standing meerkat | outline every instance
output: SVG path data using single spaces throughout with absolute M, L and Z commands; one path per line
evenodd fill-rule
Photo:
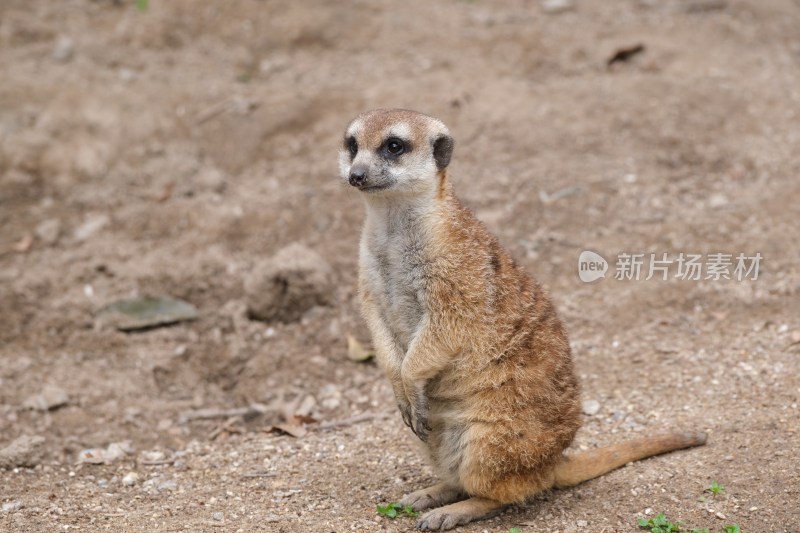
M 419 511 L 434 508 L 419 519 L 419 530 L 444 530 L 498 513 L 510 503 L 521 502 L 546 489 L 572 486 L 603 474 L 635 460 L 705 443 L 706 434 L 693 432 L 658 435 L 573 455 L 564 455 L 581 423 L 579 391 L 566 332 L 545 290 L 518 266 L 497 240 L 455 196 L 446 171 L 455 144 L 444 123 L 432 117 L 408 110 L 380 109 L 358 115 L 347 128 L 339 158 L 341 177 L 362 193 L 366 204 L 366 219 L 360 245 L 359 291 L 362 311 L 372 335 L 378 361 L 389 378 L 404 421 L 424 444 L 442 482 L 405 496 L 400 503 Z

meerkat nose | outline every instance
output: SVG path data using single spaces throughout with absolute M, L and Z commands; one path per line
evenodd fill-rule
M 367 172 L 364 167 L 352 167 L 349 177 L 349 183 L 353 186 L 357 187 L 361 186 L 365 183 L 366 179 Z

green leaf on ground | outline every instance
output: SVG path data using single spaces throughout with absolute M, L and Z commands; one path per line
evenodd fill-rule
M 383 506 L 377 504 L 376 510 L 378 514 L 393 519 L 400 516 L 416 517 L 420 513 L 413 511 L 412 506 L 403 506 L 397 503 L 389 503 Z

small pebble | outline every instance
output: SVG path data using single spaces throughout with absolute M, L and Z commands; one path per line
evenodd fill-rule
M 575 524 L 579 527 L 588 527 L 588 521 L 584 520 L 577 520 Z
M 725 516 L 722 512 L 718 512 L 714 515 L 718 518 L 723 520 L 726 519 L 726 514 Z
M 574 0 L 544 0 L 542 3 L 542 9 L 545 13 L 554 14 L 558 14 L 575 9 L 575 4 Z
M 306 416 L 310 416 L 312 412 L 316 405 L 316 399 L 311 395 L 307 395 L 296 410 L 294 414 Z
M 110 224 L 110 219 L 107 215 L 101 214 L 93 214 L 86 217 L 83 223 L 78 226 L 73 232 L 73 236 L 76 241 L 84 241 L 88 239 L 96 233 Z
M 342 394 L 338 387 L 333 384 L 325 384 L 320 390 L 317 396 L 321 400 L 320 403 L 324 409 L 332 410 L 340 407 Z
M 274 256 L 254 265 L 244 282 L 249 318 L 267 322 L 278 321 L 286 323 L 299 321 L 304 314 L 315 306 L 324 306 L 332 303 L 335 290 L 334 271 L 330 264 L 315 251 L 299 243 L 295 242 L 278 251 Z
M 128 472 L 122 479 L 122 484 L 126 486 L 131 486 L 135 485 L 138 480 L 139 476 L 136 472 Z
M 118 71 L 118 76 L 121 81 L 126 82 L 132 81 L 136 76 L 136 72 L 129 68 L 122 67 Z
M 74 42 L 69 36 L 61 36 L 56 41 L 52 52 L 52 56 L 54 60 L 60 63 L 65 63 L 71 60 L 74 54 Z
M 331 410 L 335 409 L 339 407 L 341 402 L 338 398 L 327 398 L 321 402 L 323 407 L 326 409 Z
M 715 11 L 725 9 L 728 4 L 727 0 L 690 0 L 685 7 L 686 12 L 697 13 Z
M 173 491 L 177 490 L 177 481 L 170 479 L 168 479 L 161 482 L 157 485 L 157 489 L 159 492 L 166 491 Z
M 40 436 L 36 436 L 22 435 L 3 448 L 0 448 L 0 470 L 21 467 L 34 467 L 40 464 L 42 457 L 42 452 L 45 439 Z
M 212 515 L 212 519 L 215 521 L 220 522 L 224 521 L 224 513 L 222 512 L 214 512 Z
M 224 192 L 227 186 L 227 177 L 218 169 L 211 167 L 203 167 L 198 173 L 196 177 L 197 184 L 203 189 L 212 191 L 212 192 L 220 194 Z
M 145 451 L 141 453 L 141 459 L 148 462 L 157 462 L 161 461 L 165 459 L 165 455 L 162 451 L 155 450 L 151 451 Z
M 728 198 L 725 195 L 717 193 L 712 195 L 709 200 L 709 206 L 712 208 L 716 208 L 726 206 L 729 202 Z
M 130 441 L 122 441 L 109 444 L 109 445 L 104 452 L 104 458 L 106 463 L 110 463 L 122 459 L 127 455 L 133 453 L 133 449 Z
M 66 391 L 55 385 L 51 384 L 45 384 L 39 393 L 28 397 L 23 403 L 24 408 L 46 411 L 55 409 L 68 403 L 69 397 Z
M 52 218 L 40 222 L 35 228 L 34 232 L 37 237 L 47 245 L 54 245 L 58 240 L 61 233 L 61 224 L 59 220 L 60 219 Z
M 590 416 L 594 415 L 598 413 L 600 409 L 600 404 L 597 400 L 589 399 L 591 400 L 586 400 L 582 402 L 582 409 L 583 413 Z
M 77 462 L 80 464 L 101 464 L 105 462 L 105 450 L 100 448 L 92 448 L 88 449 L 85 449 L 80 452 L 77 457 Z
M 16 511 L 22 508 L 23 506 L 20 500 L 12 500 L 14 501 L 7 502 L 3 504 L 1 509 L 3 513 L 7 513 L 11 512 Z

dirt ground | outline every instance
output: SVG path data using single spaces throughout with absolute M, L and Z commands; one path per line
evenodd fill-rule
M 2 0 L 0 12 L 0 450 L 22 435 L 45 439 L 27 458 L 0 470 L 0 531 L 270 531 L 281 532 L 410 531 L 414 520 L 379 518 L 374 508 L 435 480 L 394 408 L 391 391 L 377 367 L 347 358 L 346 334 L 369 341 L 355 298 L 356 250 L 363 212 L 360 198 L 337 178 L 336 155 L 346 123 L 361 110 L 387 106 L 419 109 L 444 119 L 457 140 L 451 171 L 459 195 L 551 293 L 568 327 L 585 399 L 597 401 L 574 445 L 580 450 L 672 428 L 708 431 L 707 446 L 636 463 L 571 490 L 549 492 L 492 519 L 460 528 L 463 532 L 637 532 L 637 518 L 664 512 L 671 519 L 715 531 L 733 523 L 750 533 L 800 530 L 800 260 L 800 3 L 790 0 L 580 0 L 563 10 L 533 0 L 405 2 L 150 1 Z M 244 279 L 259 262 L 297 241 L 322 254 L 335 271 L 334 305 L 313 308 L 292 324 L 248 320 Z M 758 279 L 696 280 L 669 279 L 615 280 L 615 258 L 621 253 L 762 254 Z M 123 296 L 164 294 L 187 300 L 199 308 L 199 320 L 132 334 L 96 327 L 94 312 Z M 309 426 L 301 438 L 267 432 L 289 408 L 334 427 Z M 606 279 L 584 284 L 578 277 L 578 257 L 582 250 L 595 250 L 611 262 Z M 125 450 L 107 464 L 78 464 L 83 450 L 114 445 Z M 43 389 L 65 395 L 48 409 L 28 406 Z M 640 44 L 645 51 L 607 67 L 614 52 Z M 717 497 L 704 491 L 714 480 L 726 487 Z M 204 409 L 221 410 L 219 418 L 195 418 Z

